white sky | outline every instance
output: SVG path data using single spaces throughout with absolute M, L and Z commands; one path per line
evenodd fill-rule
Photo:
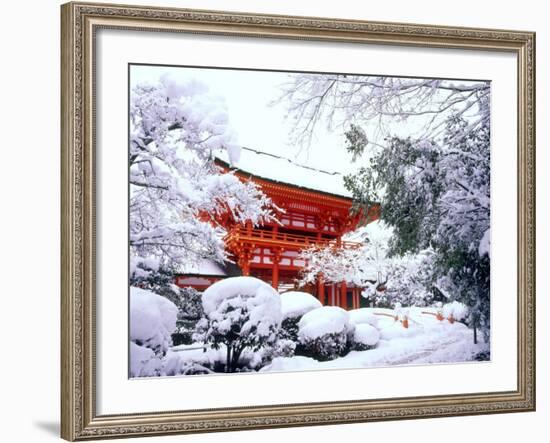
M 185 80 L 192 79 L 198 80 L 208 86 L 210 94 L 224 98 L 227 106 L 230 126 L 236 133 L 238 143 L 242 146 L 290 158 L 299 163 L 331 172 L 336 171 L 344 173 L 356 169 L 350 164 L 351 158 L 344 147 L 344 136 L 341 131 L 328 132 L 322 124 L 317 125 L 311 147 L 303 148 L 289 144 L 289 136 L 292 126 L 290 121 L 285 120 L 286 110 L 284 103 L 269 105 L 272 101 L 280 96 L 281 92 L 279 86 L 287 81 L 291 74 L 282 72 L 253 71 L 220 69 L 131 65 L 131 87 L 144 81 L 157 82 L 163 74 L 169 73 L 172 78 Z

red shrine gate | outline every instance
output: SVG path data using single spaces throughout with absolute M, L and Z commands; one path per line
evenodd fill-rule
M 306 262 L 299 257 L 300 251 L 312 246 L 324 246 L 331 245 L 335 247 L 350 248 L 358 247 L 359 243 L 343 241 L 342 236 L 356 228 L 361 215 L 356 213 L 353 217 L 350 213 L 352 202 L 351 198 L 260 177 L 238 169 L 232 169 L 241 180 L 253 180 L 281 211 L 277 211 L 276 216 L 280 223 L 272 222 L 257 228 L 247 225 L 235 224 L 228 216 L 218 221 L 227 228 L 228 233 L 225 239 L 227 249 L 243 275 L 250 275 L 268 282 L 277 290 L 296 289 L 312 293 L 325 305 L 335 305 L 347 309 L 359 308 L 361 303 L 360 288 L 349 285 L 344 281 L 336 284 L 325 284 L 320 275 L 316 284 L 301 288 L 296 288 L 296 281 Z M 193 286 L 200 290 L 223 277 L 219 276 L 207 276 L 188 275 L 176 277 L 176 281 L 179 286 Z M 379 206 L 375 205 L 369 208 L 367 220 L 373 221 L 379 218 Z M 217 160 L 218 165 L 227 170 L 231 169 L 227 163 Z M 194 284 L 197 278 L 202 280 L 201 284 Z

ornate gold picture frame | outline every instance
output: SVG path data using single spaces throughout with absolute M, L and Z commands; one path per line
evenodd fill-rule
M 61 247 L 62 291 L 61 314 L 61 436 L 70 441 L 104 438 L 205 432 L 435 417 L 529 411 L 535 411 L 535 36 L 532 32 L 357 21 L 350 20 L 266 15 L 72 2 L 61 6 L 62 37 L 61 44 L 62 106 Z M 163 410 L 136 413 L 131 410 L 105 415 L 98 414 L 96 355 L 97 343 L 96 252 L 107 245 L 98 244 L 96 228 L 96 187 L 100 178 L 96 166 L 96 91 L 98 80 L 96 70 L 97 32 L 102 29 L 130 32 L 181 33 L 192 35 L 278 39 L 286 42 L 307 41 L 432 49 L 460 49 L 513 54 L 517 59 L 517 264 L 517 288 L 510 288 L 517 296 L 517 387 L 513 390 L 387 398 L 295 403 L 271 405 L 196 408 L 181 410 Z

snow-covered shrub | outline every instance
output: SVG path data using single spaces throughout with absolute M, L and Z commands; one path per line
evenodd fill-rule
M 169 263 L 161 263 L 160 259 L 154 256 L 142 257 L 130 255 L 130 271 L 129 280 L 130 286 L 133 286 L 149 290 L 159 295 L 167 296 L 171 301 L 176 302 L 170 297 L 175 297 L 179 292 L 179 287 L 175 285 L 173 281 L 176 270 Z
M 442 309 L 442 313 L 444 317 L 453 321 L 458 321 L 462 320 L 467 317 L 468 312 L 468 308 L 464 304 L 457 301 L 452 302 L 444 305 Z
M 368 324 L 376 328 L 378 325 L 379 319 L 373 312 L 373 308 L 358 308 L 360 309 L 355 309 L 348 311 L 349 317 L 351 322 L 356 325 L 363 324 Z
M 202 293 L 191 287 L 185 287 L 180 289 L 179 299 L 179 303 L 176 303 L 180 311 L 179 317 L 183 319 L 200 319 L 204 313 L 202 305 Z
M 296 342 L 292 340 L 288 339 L 279 339 L 274 346 L 266 349 L 262 354 L 262 367 L 266 365 L 271 363 L 275 358 L 282 357 L 288 358 L 293 357 L 295 352 L 296 346 Z
M 312 310 L 322 307 L 321 302 L 309 293 L 296 291 L 291 291 L 281 294 L 282 320 L 280 337 L 284 339 L 288 339 L 296 342 L 298 338 L 298 323 L 303 315 Z
M 178 320 L 176 330 L 172 335 L 173 346 L 177 346 L 183 344 L 189 344 L 193 343 L 193 334 L 195 333 L 198 320 Z
M 281 294 L 281 307 L 283 319 L 294 317 L 301 317 L 308 312 L 314 309 L 322 307 L 321 302 L 310 293 L 297 291 L 289 291 Z
M 235 372 L 239 366 L 239 360 L 244 350 L 255 351 L 273 346 L 277 341 L 282 317 L 280 296 L 270 285 L 258 279 L 251 277 L 235 277 L 222 280 L 212 285 L 203 293 L 202 302 L 205 316 L 197 325 L 197 332 L 194 339 L 210 344 L 214 349 L 218 349 L 222 344 L 226 346 L 226 372 Z
M 164 355 L 171 344 L 171 334 L 175 330 L 178 310 L 176 306 L 169 300 L 150 291 L 138 288 L 130 287 L 130 340 L 140 346 L 144 346 L 151 349 L 156 354 Z
M 191 287 L 179 288 L 175 283 L 160 288 L 156 293 L 165 297 L 177 306 L 178 310 L 178 316 L 177 327 L 172 336 L 173 344 L 176 345 L 192 343 L 192 336 L 195 331 L 196 324 L 203 315 L 202 300 L 202 293 Z
M 374 327 L 367 323 L 355 324 L 355 328 L 352 335 L 350 334 L 350 350 L 362 351 L 370 349 L 374 347 L 378 342 L 380 338 L 380 334 L 378 330 Z
M 152 351 L 151 349 L 144 346 L 140 346 L 133 342 L 130 342 L 130 377 L 137 377 L 158 376 L 161 374 L 162 364 L 161 358 Z
M 172 347 L 166 356 L 163 369 L 166 375 L 185 375 L 204 374 L 223 371 L 224 367 L 223 361 L 225 356 L 225 348 L 219 349 L 214 349 L 207 347 L 202 348 L 200 343 L 192 343 L 194 344 L 176 346 Z
M 203 316 L 202 300 L 201 299 L 203 294 L 191 287 L 181 288 L 172 283 L 157 286 L 156 289 L 146 288 L 159 295 L 161 295 L 175 304 L 178 309 L 177 322 L 177 326 L 172 335 L 173 344 L 177 346 L 181 344 L 190 344 L 192 341 L 192 336 L 195 330 L 197 321 Z M 148 278 L 150 280 L 154 274 L 150 274 Z M 171 280 L 174 278 L 172 274 Z
M 131 287 L 130 292 L 130 370 L 131 376 L 145 376 L 160 375 L 162 364 L 161 360 L 171 344 L 171 334 L 175 330 L 178 308 L 166 298 L 147 290 Z
M 343 354 L 346 350 L 348 334 L 353 330 L 353 324 L 350 323 L 348 313 L 341 308 L 333 306 L 325 306 L 306 313 L 301 319 L 298 324 L 299 329 L 298 338 L 300 345 L 299 351 L 303 355 L 311 357 L 321 361 L 331 360 Z

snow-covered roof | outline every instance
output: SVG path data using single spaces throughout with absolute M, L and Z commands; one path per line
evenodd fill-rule
M 345 188 L 342 174 L 337 171 L 327 171 L 300 164 L 295 162 L 290 159 L 248 148 L 241 148 L 240 155 L 238 161 L 229 162 L 228 152 L 223 151 L 216 154 L 216 158 L 231 167 L 245 173 L 261 178 L 282 183 L 288 184 L 307 189 L 349 198 L 352 197 L 351 193 Z
M 205 259 L 198 263 L 188 264 L 182 267 L 177 271 L 181 274 L 194 274 L 198 275 L 219 276 L 227 276 L 226 270 L 219 264 L 212 260 Z

